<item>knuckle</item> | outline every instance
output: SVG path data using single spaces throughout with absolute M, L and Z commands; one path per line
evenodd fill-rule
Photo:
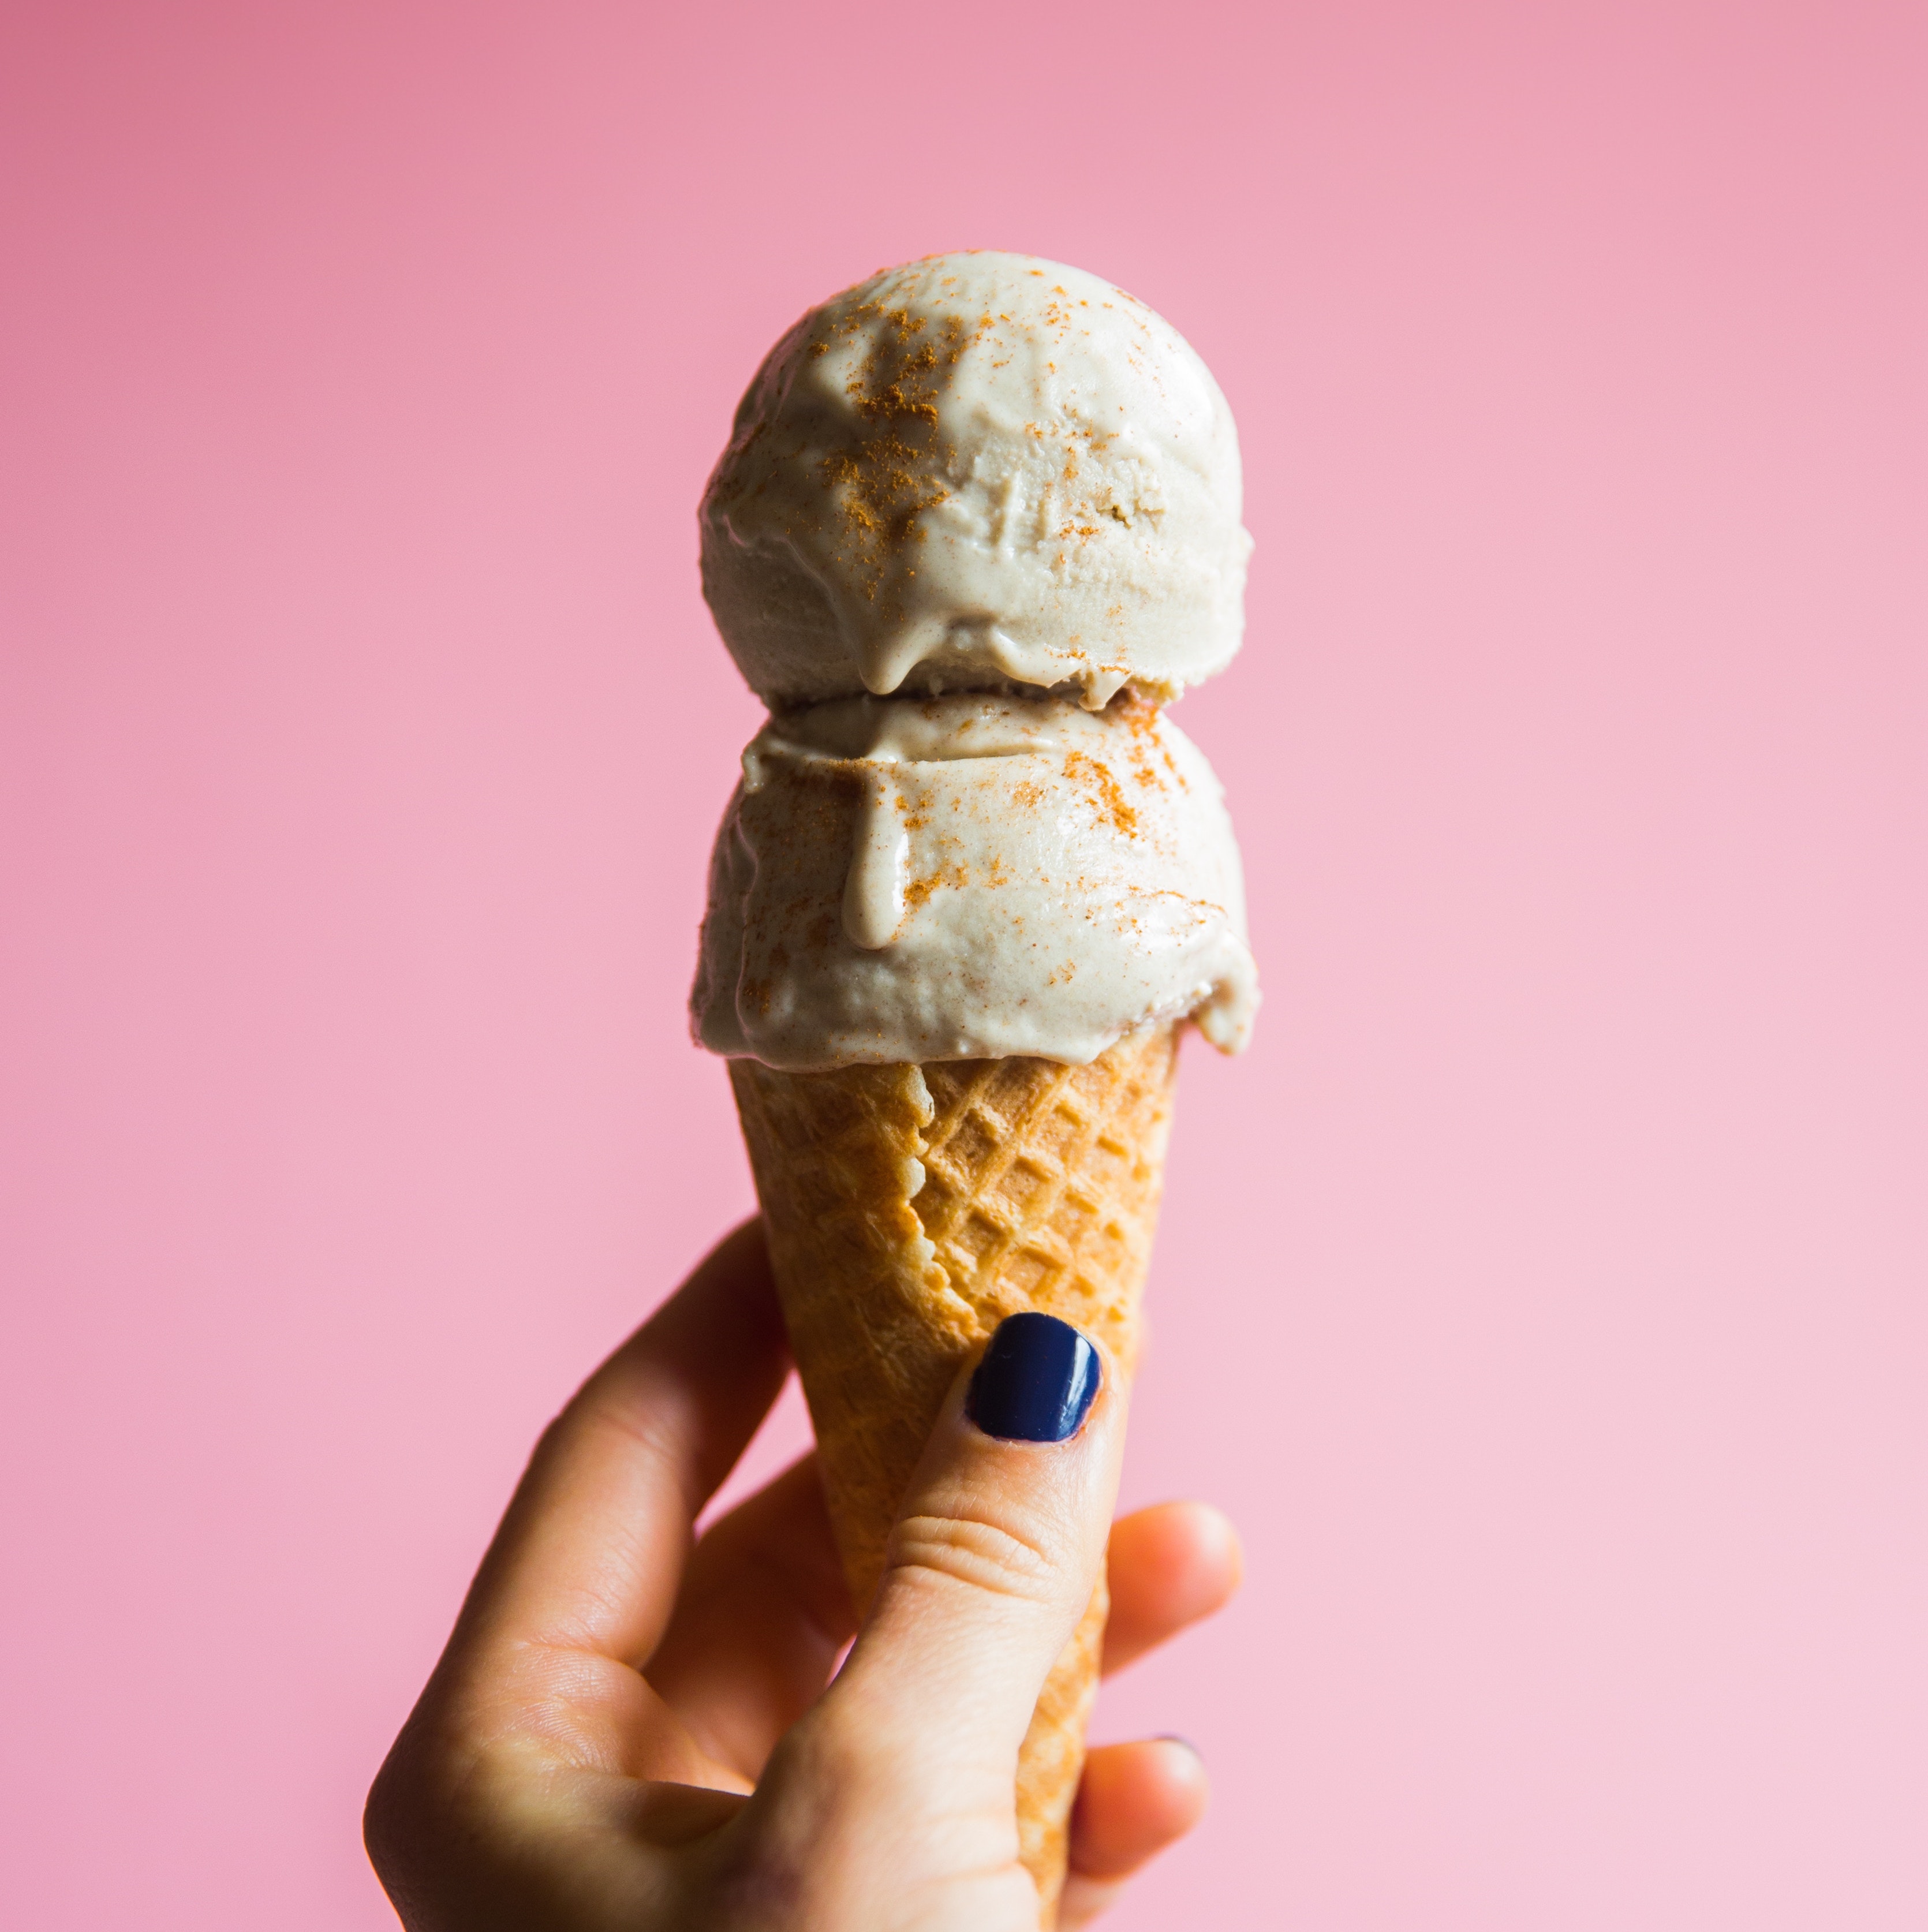
M 916 1514 L 901 1520 L 893 1533 L 887 1557 L 888 1567 L 899 1572 L 919 1570 L 990 1594 L 1033 1603 L 1049 1602 L 1055 1595 L 1059 1566 L 1042 1542 L 1016 1524 L 971 1514 Z

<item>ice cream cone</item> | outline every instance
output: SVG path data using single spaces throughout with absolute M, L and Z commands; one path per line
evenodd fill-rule
M 876 1588 L 895 1515 L 950 1383 L 1006 1316 L 1027 1309 L 1051 1313 L 1102 1340 L 1129 1375 L 1141 1342 L 1141 1294 L 1156 1220 L 1176 1066 L 1177 1028 L 1141 1028 L 1081 1067 L 1033 1058 L 848 1066 L 820 1072 L 784 1072 L 743 1058 L 730 1063 L 787 1322 L 815 1428 L 829 1506 L 854 1598 L 861 1610 Z M 1045 1685 L 1021 1754 L 1016 1778 L 1021 1855 L 1039 1890 L 1044 1925 L 1054 1924 L 1108 1604 L 1103 1583 Z

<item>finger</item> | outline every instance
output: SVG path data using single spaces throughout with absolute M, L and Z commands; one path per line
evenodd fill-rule
M 1128 1875 L 1194 1827 L 1202 1816 L 1210 1794 L 1203 1761 L 1192 1745 L 1174 1737 L 1095 1747 L 1087 1756 L 1071 1825 L 1069 1859 L 1072 1868 L 1090 1877 L 1112 1880 Z
M 1069 1874 L 1061 1910 L 1060 1926 L 1067 1929 L 1087 1922 L 1111 1904 L 1126 1877 L 1195 1826 L 1206 1809 L 1210 1790 L 1203 1764 L 1195 1749 L 1180 1739 L 1165 1738 L 1099 1747 L 1089 1754 L 1071 1823 Z
M 592 1376 L 543 1436 L 472 1587 L 453 1647 L 493 1636 L 639 1661 L 652 1652 L 668 1622 L 695 1516 L 734 1462 L 778 1393 L 787 1370 L 787 1353 L 760 1222 L 750 1222 L 724 1239 L 671 1299 Z
M 883 1787 L 904 1815 L 979 1819 L 1011 1833 L 1012 1781 L 1018 1752 L 1045 1678 L 1089 1603 L 1097 1578 L 1117 1486 L 1126 1405 L 1123 1381 L 1080 1332 L 1048 1316 L 1026 1312 L 1002 1324 L 974 1373 L 954 1388 L 901 1510 L 871 1610 L 844 1669 L 807 1724 L 836 1741 L 832 1757 L 873 1796 Z
M 1243 1556 L 1237 1532 L 1223 1514 L 1203 1502 L 1174 1502 L 1151 1506 L 1120 1520 L 1112 1528 L 1107 1559 L 1111 1604 L 1105 1638 L 1102 1670 L 1108 1676 L 1226 1604 L 1242 1579 Z
M 707 1531 L 688 1563 L 671 1624 L 645 1669 L 649 1681 L 712 1756 L 754 1780 L 778 1739 L 822 1692 L 837 1654 L 855 1629 L 856 1619 L 829 1525 L 814 1454 L 805 1457 Z

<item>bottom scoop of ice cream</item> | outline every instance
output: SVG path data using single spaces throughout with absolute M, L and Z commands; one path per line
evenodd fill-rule
M 1219 784 L 1201 753 L 1149 706 L 1124 699 L 1096 715 L 1065 700 L 973 697 L 920 701 L 859 698 L 826 703 L 771 721 L 744 753 L 744 777 L 718 835 L 691 1007 L 695 1036 L 710 1050 L 785 1069 L 1027 1055 L 1081 1065 L 1136 1026 L 1190 1016 L 1225 1051 L 1243 1046 L 1258 999 L 1237 848 Z

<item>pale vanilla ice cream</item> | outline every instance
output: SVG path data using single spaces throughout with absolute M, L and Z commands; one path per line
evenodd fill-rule
M 1246 554 L 1237 435 L 1216 382 L 1183 340 L 1142 304 L 1090 274 L 1024 256 L 938 256 L 882 273 L 811 312 L 772 350 L 743 401 L 700 511 L 704 590 L 727 645 L 774 716 L 752 742 L 715 848 L 691 1017 L 702 1046 L 786 1070 L 1021 1055 L 1087 1064 L 1136 1027 L 1189 1018 L 1225 1052 L 1245 1045 L 1258 1000 L 1238 855 L 1219 786 L 1203 757 L 1155 707 L 1224 667 L 1240 644 Z
M 1224 668 L 1240 644 L 1247 554 L 1237 434 L 1217 382 L 1183 338 L 1142 303 L 1093 274 L 1034 257 L 986 252 L 937 256 L 884 272 L 808 313 L 773 349 L 744 399 L 700 509 L 703 588 L 726 643 L 754 690 L 776 708 L 860 693 L 934 693 L 1012 686 L 1069 690 L 1097 709 L 1126 682 L 1161 701 Z
M 959 698 L 833 701 L 772 720 L 743 754 L 744 778 L 717 840 L 692 1012 L 699 1040 L 711 1050 L 786 1069 L 1018 1055 L 1088 1062 L 1134 1024 L 1189 1017 L 1228 1052 L 1244 1045 L 1257 998 L 1237 848 L 1219 784 L 1195 747 L 1147 704 L 1124 701 L 1097 716 L 1063 700 Z

